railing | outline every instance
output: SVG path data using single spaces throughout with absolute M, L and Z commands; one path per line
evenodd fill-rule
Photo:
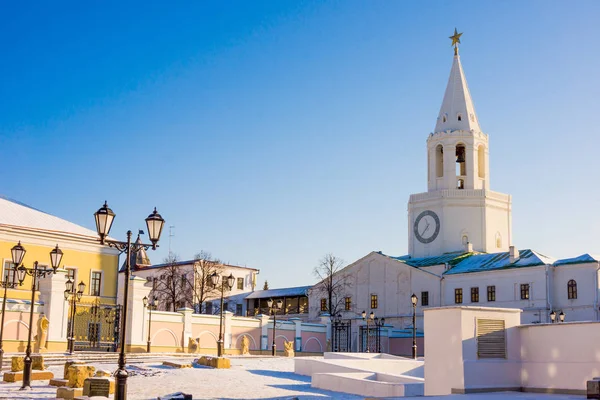
M 448 189 L 414 194 L 409 197 L 411 202 L 442 198 L 456 198 L 460 197 L 485 198 L 485 197 L 503 201 L 508 201 L 510 197 L 509 195 L 482 189 Z

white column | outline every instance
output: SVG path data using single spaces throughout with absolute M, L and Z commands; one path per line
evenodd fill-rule
M 290 321 L 294 322 L 295 326 L 295 351 L 302 351 L 302 320 L 299 318 L 290 318 Z
M 182 314 L 183 318 L 183 323 L 184 327 L 183 332 L 183 337 L 182 348 L 186 350 L 190 339 L 192 336 L 192 322 L 193 308 L 181 308 L 176 311 Z
M 261 333 L 260 348 L 262 350 L 268 350 L 268 330 L 269 326 L 270 316 L 261 314 L 256 317 L 260 320 Z
M 224 311 L 223 320 L 223 329 L 224 345 L 224 349 L 229 349 L 231 348 L 232 338 L 232 317 L 235 314 L 229 311 Z
M 132 276 L 130 278 L 129 297 L 127 303 L 127 307 L 126 336 L 125 343 L 131 346 L 140 346 L 146 348 L 148 321 L 147 312 L 143 303 L 143 298 L 149 296 L 152 287 L 145 287 L 146 279 L 140 277 Z
M 65 284 L 67 271 L 63 269 L 59 269 L 55 274 L 49 274 L 44 278 L 39 278 L 40 300 L 44 303 L 43 310 L 46 317 L 49 321 L 48 334 L 47 338 L 48 342 L 67 342 L 67 337 L 68 307 L 64 297 L 64 292 L 66 288 Z M 32 333 L 32 338 L 36 333 L 36 328 L 34 325 Z

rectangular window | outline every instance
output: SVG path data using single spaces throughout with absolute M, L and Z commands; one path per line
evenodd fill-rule
M 530 295 L 530 285 L 528 284 L 521 284 L 520 287 L 520 296 L 521 300 L 525 300 L 529 299 Z
M 76 269 L 74 268 L 67 268 L 67 279 L 70 279 L 75 285 L 77 284 L 76 279 Z
M 237 278 L 237 289 L 242 290 L 243 290 L 244 286 L 244 278 Z
M 474 303 L 479 302 L 479 288 L 477 287 L 472 287 L 471 290 L 471 302 Z
M 235 314 L 239 316 L 242 316 L 243 309 L 242 308 L 242 304 L 236 304 L 236 310 Z
M 487 286 L 487 300 L 488 302 L 492 302 L 496 301 L 496 291 L 495 286 Z
M 3 282 L 8 282 L 6 283 L 11 284 L 17 281 L 14 265 L 11 261 L 5 261 L 4 265 Z
M 455 291 L 455 303 L 457 304 L 461 304 L 463 301 L 463 293 L 462 288 L 456 288 Z
M 345 297 L 345 310 L 347 311 L 351 310 L 352 303 L 351 302 L 351 297 Z
M 223 311 L 227 311 L 229 310 L 228 305 L 227 301 L 226 303 L 225 301 L 223 304 Z
M 92 272 L 91 284 L 90 291 L 90 295 L 95 296 L 100 296 L 101 280 L 101 276 L 102 276 L 101 272 Z
M 372 294 L 371 297 L 371 309 L 377 309 L 378 307 L 378 299 L 376 294 Z
M 213 303 L 211 302 L 207 302 L 206 305 L 206 314 L 213 314 Z
M 323 298 L 320 301 L 320 309 L 322 312 L 327 311 L 327 299 Z
M 421 293 L 421 306 L 428 306 L 429 304 L 429 298 L 428 291 L 424 291 L 422 292 Z

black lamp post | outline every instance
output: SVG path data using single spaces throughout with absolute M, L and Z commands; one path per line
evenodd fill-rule
M 7 271 L 4 281 L 0 281 L 0 287 L 4 287 L 4 291 L 2 307 L 2 314 L 0 324 L 0 372 L 2 369 L 3 357 L 4 353 L 3 346 L 3 340 L 4 326 L 5 316 L 7 297 L 7 292 L 8 288 L 14 289 L 17 285 L 22 286 L 22 280 L 18 281 L 15 278 L 16 272 L 16 265 L 12 270 L 12 278 L 9 278 L 10 271 Z
M 126 259 L 124 277 L 124 289 L 120 336 L 120 351 L 118 365 L 118 369 L 115 374 L 116 380 L 115 400 L 126 400 L 127 396 L 127 383 L 128 373 L 125 367 L 126 360 L 125 353 L 126 343 L 125 345 L 126 331 L 128 290 L 130 277 L 131 259 L 131 255 L 143 249 L 156 249 L 165 222 L 156 209 L 145 219 L 151 244 L 136 243 L 132 243 L 131 239 L 132 235 L 131 230 L 127 231 L 127 242 L 116 241 L 108 238 L 109 233 L 116 214 L 111 210 L 106 203 L 94 214 L 97 231 L 99 238 L 101 244 L 116 248 L 121 254 L 126 253 Z
M 368 353 L 370 352 L 369 339 L 369 323 L 374 320 L 375 317 L 373 312 L 372 311 L 369 315 L 367 319 L 367 316 L 366 311 L 362 311 L 362 317 L 366 322 L 366 352 Z
M 71 314 L 70 315 L 68 337 L 68 348 L 69 354 L 73 354 L 74 348 L 74 322 L 76 311 L 76 303 L 81 300 L 83 294 L 86 286 L 82 280 L 77 286 L 77 291 L 73 282 L 69 278 L 66 283 L 65 282 L 66 288 L 64 292 L 65 301 L 70 301 Z
M 273 299 L 268 299 L 267 304 L 274 318 L 273 323 L 273 327 L 272 350 L 272 356 L 276 355 L 276 316 L 277 310 L 278 310 L 282 309 L 283 303 L 284 302 L 280 299 L 275 302 L 274 303 Z M 275 303 L 275 308 L 274 306 Z
M 156 305 L 156 301 L 153 297 L 149 300 L 146 296 L 143 299 L 143 305 L 148 308 L 149 312 L 148 334 L 147 337 L 147 353 L 151 353 L 151 331 L 152 311 Z
M 38 261 L 34 261 L 32 268 L 28 268 L 23 265 L 21 265 L 26 251 L 20 242 L 12 248 L 11 251 L 15 267 L 19 266 L 17 270 L 19 281 L 22 283 L 26 275 L 32 276 L 30 316 L 29 321 L 28 338 L 24 362 L 23 383 L 21 390 L 32 389 L 30 384 L 32 367 L 31 348 L 31 341 L 33 321 L 33 311 L 35 299 L 35 293 L 38 279 L 45 277 L 49 274 L 55 274 L 59 266 L 63 256 L 62 251 L 56 246 L 50 253 L 51 269 L 39 265 Z
M 416 308 L 418 300 L 417 296 L 413 293 L 411 297 L 411 301 L 413 309 L 412 321 L 413 329 L 413 338 L 412 353 L 412 357 L 413 359 L 417 359 L 417 352 L 416 331 Z
M 223 317 L 224 295 L 224 291 L 226 284 L 229 290 L 231 290 L 234 284 L 235 280 L 234 276 L 231 274 L 227 278 L 226 282 L 221 282 L 220 310 L 219 336 L 217 344 L 217 352 L 218 357 L 222 357 L 223 353 Z M 211 281 L 215 288 L 219 283 L 219 275 L 215 272 L 210 275 Z

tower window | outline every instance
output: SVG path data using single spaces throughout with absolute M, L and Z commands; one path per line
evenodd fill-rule
M 502 246 L 502 238 L 500 234 L 501 233 L 496 233 L 496 237 L 495 238 L 496 242 L 496 246 L 497 248 L 501 248 Z
M 458 118 L 457 116 L 458 121 L 462 121 L 462 115 L 460 114 L 458 114 Z
M 481 144 L 478 148 L 478 174 L 479 178 L 485 178 L 485 147 Z
M 436 175 L 439 179 L 439 177 L 443 177 L 443 171 L 444 167 L 443 162 L 443 147 L 441 144 L 436 147 L 435 153 L 436 155 Z
M 457 176 L 466 176 L 466 149 L 464 145 L 460 144 L 456 146 L 455 154 L 456 156 L 456 172 Z
M 442 117 L 442 120 L 444 124 L 447 120 L 447 117 L 445 113 Z
M 458 179 L 457 184 L 457 189 L 464 189 L 464 180 L 462 179 Z
M 467 245 L 468 241 L 468 237 L 467 235 L 463 235 L 462 238 L 462 243 L 463 245 Z

